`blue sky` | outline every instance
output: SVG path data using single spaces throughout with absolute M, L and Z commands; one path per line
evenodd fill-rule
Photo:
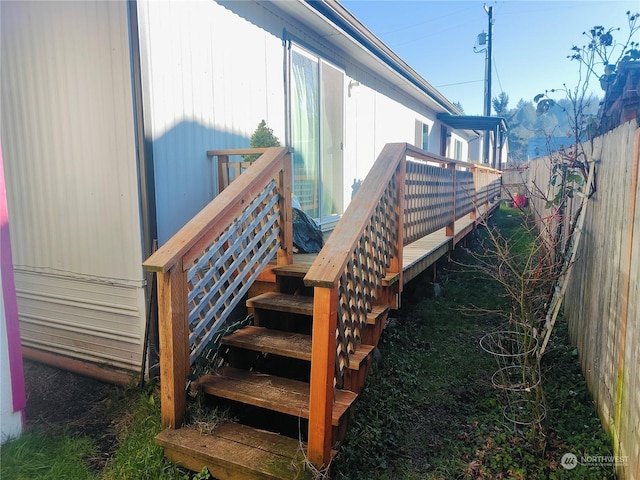
M 578 83 L 577 64 L 567 58 L 573 45 L 586 43 L 582 32 L 596 25 L 608 27 L 621 27 L 624 33 L 628 32 L 626 10 L 640 11 L 640 1 L 559 1 L 541 0 L 533 1 L 511 0 L 504 1 L 366 0 L 345 0 L 339 2 L 432 85 L 452 101 L 460 101 L 467 115 L 483 114 L 485 53 L 474 53 L 473 48 L 479 33 L 488 31 L 488 16 L 482 6 L 493 6 L 493 51 L 492 98 L 504 90 L 509 96 L 509 107 L 514 108 L 520 99 L 529 100 L 546 89 L 561 87 L 563 83 L 572 88 Z M 590 90 L 601 97 L 601 91 L 596 81 L 592 81 Z

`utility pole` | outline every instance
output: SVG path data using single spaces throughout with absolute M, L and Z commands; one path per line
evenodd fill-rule
M 491 82 L 492 60 L 492 36 L 493 14 L 493 7 L 485 4 L 484 9 L 488 16 L 488 24 L 487 45 L 485 65 L 485 87 L 484 110 L 484 116 L 491 116 Z M 489 164 L 490 137 L 490 131 L 485 131 L 484 135 L 483 156 L 484 163 Z M 495 158 L 493 162 L 495 168 Z
M 485 4 L 484 8 L 488 15 L 488 24 L 487 47 L 485 66 L 485 89 L 484 116 L 491 116 L 491 80 L 492 58 L 492 35 L 493 13 L 493 7 L 491 6 L 487 7 Z

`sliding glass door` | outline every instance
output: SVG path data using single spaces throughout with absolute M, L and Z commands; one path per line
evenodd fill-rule
M 343 212 L 343 143 L 344 121 L 344 73 L 321 59 L 294 47 L 291 52 L 291 87 L 290 91 L 291 145 L 293 149 L 293 191 L 304 211 L 321 223 L 327 223 L 333 220 Z

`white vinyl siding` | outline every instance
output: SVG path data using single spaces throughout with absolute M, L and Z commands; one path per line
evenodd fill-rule
M 98 363 L 133 369 L 140 364 L 145 314 L 138 184 L 136 162 L 127 11 L 126 2 L 1 2 L 1 68 L 2 138 L 17 292 L 23 344 L 49 352 L 61 353 Z
M 283 51 L 282 40 L 213 1 L 142 1 L 137 2 L 140 37 L 141 62 L 146 125 L 152 146 L 155 179 L 159 244 L 163 243 L 218 194 L 217 168 L 206 155 L 207 150 L 249 147 L 250 137 L 263 119 L 278 138 L 284 141 L 284 123 Z M 250 8 L 249 2 L 238 2 L 237 9 Z

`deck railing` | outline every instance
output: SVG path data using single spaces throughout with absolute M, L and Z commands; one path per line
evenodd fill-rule
M 473 219 L 487 211 L 487 203 L 499 194 L 500 175 L 498 171 L 474 164 L 455 161 L 426 152 L 407 144 L 387 144 L 383 150 L 332 234 L 305 276 L 305 285 L 314 288 L 314 296 L 308 450 L 308 457 L 315 466 L 328 465 L 331 448 L 331 421 L 335 384 L 340 385 L 345 371 L 349 364 L 349 355 L 354 352 L 369 313 L 382 296 L 398 295 L 402 287 L 403 246 L 443 228 L 455 243 L 455 221 L 468 214 Z M 397 276 L 391 292 L 382 292 L 383 281 L 390 276 Z
M 335 384 L 340 385 L 351 354 L 358 343 L 369 312 L 376 303 L 393 304 L 402 289 L 403 246 L 441 229 L 456 242 L 455 221 L 467 214 L 473 219 L 488 211 L 488 203 L 500 193 L 500 172 L 486 167 L 444 158 L 403 143 L 386 145 L 304 279 L 314 289 L 311 374 L 309 416 L 308 457 L 315 466 L 326 465 L 330 460 L 332 429 L 331 422 Z M 291 264 L 293 259 L 291 192 L 291 158 L 287 148 L 271 147 L 143 264 L 145 269 L 157 272 L 158 281 L 162 423 L 164 427 L 180 427 L 185 410 L 187 378 L 190 366 L 239 303 L 264 266 L 276 257 L 278 264 Z M 255 149 L 232 151 L 210 151 L 209 156 L 256 154 Z
M 248 149 L 224 153 L 243 154 L 264 153 L 241 175 L 143 263 L 145 269 L 157 272 L 158 296 L 162 423 L 164 427 L 179 427 L 182 422 L 186 399 L 186 380 L 192 363 L 203 350 L 240 302 L 264 267 L 276 257 L 278 264 L 290 264 L 293 257 L 291 203 L 291 158 L 287 148 L 275 147 L 259 151 Z

